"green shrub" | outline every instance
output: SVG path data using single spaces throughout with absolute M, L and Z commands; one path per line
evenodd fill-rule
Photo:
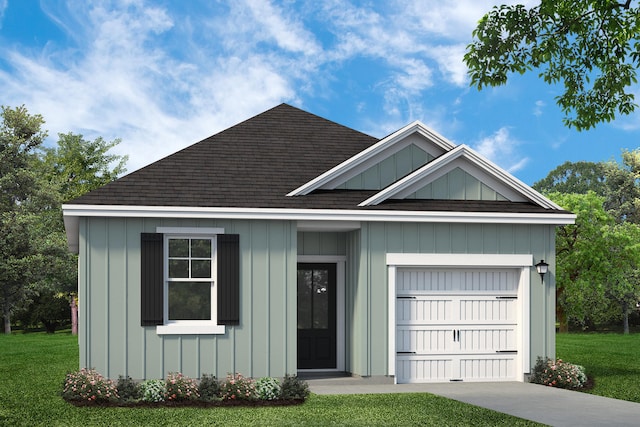
M 166 399 L 170 401 L 186 401 L 197 400 L 199 397 L 198 386 L 196 381 L 180 373 L 169 373 L 169 374 L 165 382 L 166 392 Z
M 220 384 L 214 375 L 202 374 L 199 385 L 199 389 L 200 399 L 204 401 L 216 401 L 220 399 Z
M 164 402 L 166 394 L 166 390 L 165 381 L 157 379 L 144 380 L 140 385 L 142 397 L 142 400 L 148 402 Z
M 119 396 L 115 384 L 110 380 L 104 377 L 93 369 L 88 369 L 84 368 L 79 371 L 68 373 L 64 379 L 62 395 L 64 399 L 74 401 L 101 402 L 118 400 Z
M 296 399 L 306 399 L 310 393 L 309 388 L 307 383 L 296 376 L 287 374 L 282 382 L 281 386 L 281 390 L 280 397 L 287 400 Z
M 254 400 L 256 396 L 255 382 L 251 378 L 247 378 L 238 373 L 234 375 L 228 373 L 226 381 L 223 382 L 220 387 L 220 395 L 223 400 Z
M 139 384 L 128 376 L 124 377 L 120 375 L 116 384 L 117 391 L 120 398 L 123 402 L 138 401 L 141 397 L 141 389 Z
M 544 359 L 538 357 L 531 376 L 530 382 L 559 388 L 572 389 L 582 388 L 587 381 L 587 377 L 582 366 L 565 362 L 560 359 L 555 361 L 548 358 Z
M 257 398 L 261 400 L 274 400 L 280 398 L 280 382 L 277 378 L 265 377 L 257 380 L 255 385 Z

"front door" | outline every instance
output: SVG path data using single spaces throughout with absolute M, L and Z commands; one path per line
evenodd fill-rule
M 336 369 L 336 264 L 299 263 L 297 274 L 297 327 L 298 369 Z

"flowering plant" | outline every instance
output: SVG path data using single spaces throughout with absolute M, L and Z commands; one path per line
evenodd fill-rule
M 64 381 L 62 395 L 64 399 L 68 400 L 92 402 L 98 402 L 113 401 L 119 398 L 115 384 L 110 380 L 105 378 L 93 369 L 88 369 L 84 368 L 79 371 L 67 374 Z
M 241 374 L 237 373 L 234 375 L 228 374 L 226 379 L 220 386 L 220 395 L 223 400 L 254 400 L 256 397 L 256 389 L 254 379 L 243 377 Z
M 140 385 L 142 396 L 142 400 L 148 402 L 164 402 L 166 393 L 166 388 L 165 381 L 157 379 L 152 379 L 150 380 L 143 381 Z
M 277 378 L 265 377 L 257 380 L 255 385 L 256 387 L 256 392 L 258 399 L 263 400 L 274 400 L 280 397 L 280 382 Z
M 582 388 L 587 381 L 587 377 L 584 371 L 584 367 L 565 362 L 561 359 L 553 360 L 548 358 L 543 359 L 539 356 L 531 376 L 530 382 L 560 388 L 573 389 Z
M 196 381 L 180 373 L 169 373 L 169 374 L 166 380 L 166 399 L 172 401 L 184 401 L 195 400 L 199 397 L 198 386 Z

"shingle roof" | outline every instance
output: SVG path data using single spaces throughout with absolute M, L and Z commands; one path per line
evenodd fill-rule
M 354 190 L 317 191 L 305 196 L 287 197 L 286 194 L 347 159 L 376 143 L 378 139 L 285 104 L 271 109 L 80 197 L 68 203 L 79 205 L 165 206 L 180 207 L 223 207 L 256 208 L 392 210 L 431 211 L 554 213 L 559 211 L 546 209 L 531 203 L 424 200 L 390 200 L 373 207 L 357 207 L 359 203 L 373 195 L 376 191 Z

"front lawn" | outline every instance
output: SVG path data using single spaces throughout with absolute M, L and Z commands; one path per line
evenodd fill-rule
M 584 366 L 587 375 L 595 380 L 595 386 L 587 392 L 598 395 L 640 403 L 640 334 L 625 335 L 612 333 L 571 333 L 567 334 L 556 334 L 556 349 L 557 357 L 566 361 Z
M 66 372 L 78 369 L 77 340 L 67 332 L 51 335 L 35 334 L 0 335 L 0 425 L 25 426 L 45 425 L 49 426 L 140 425 L 215 425 L 234 426 L 259 425 L 263 426 L 302 425 L 415 425 L 466 426 L 487 425 L 521 426 L 537 424 L 489 410 L 428 394 L 353 395 L 345 396 L 326 396 L 312 395 L 304 404 L 299 406 L 246 408 L 236 407 L 202 409 L 196 408 L 101 408 L 75 407 L 63 401 L 59 394 Z

